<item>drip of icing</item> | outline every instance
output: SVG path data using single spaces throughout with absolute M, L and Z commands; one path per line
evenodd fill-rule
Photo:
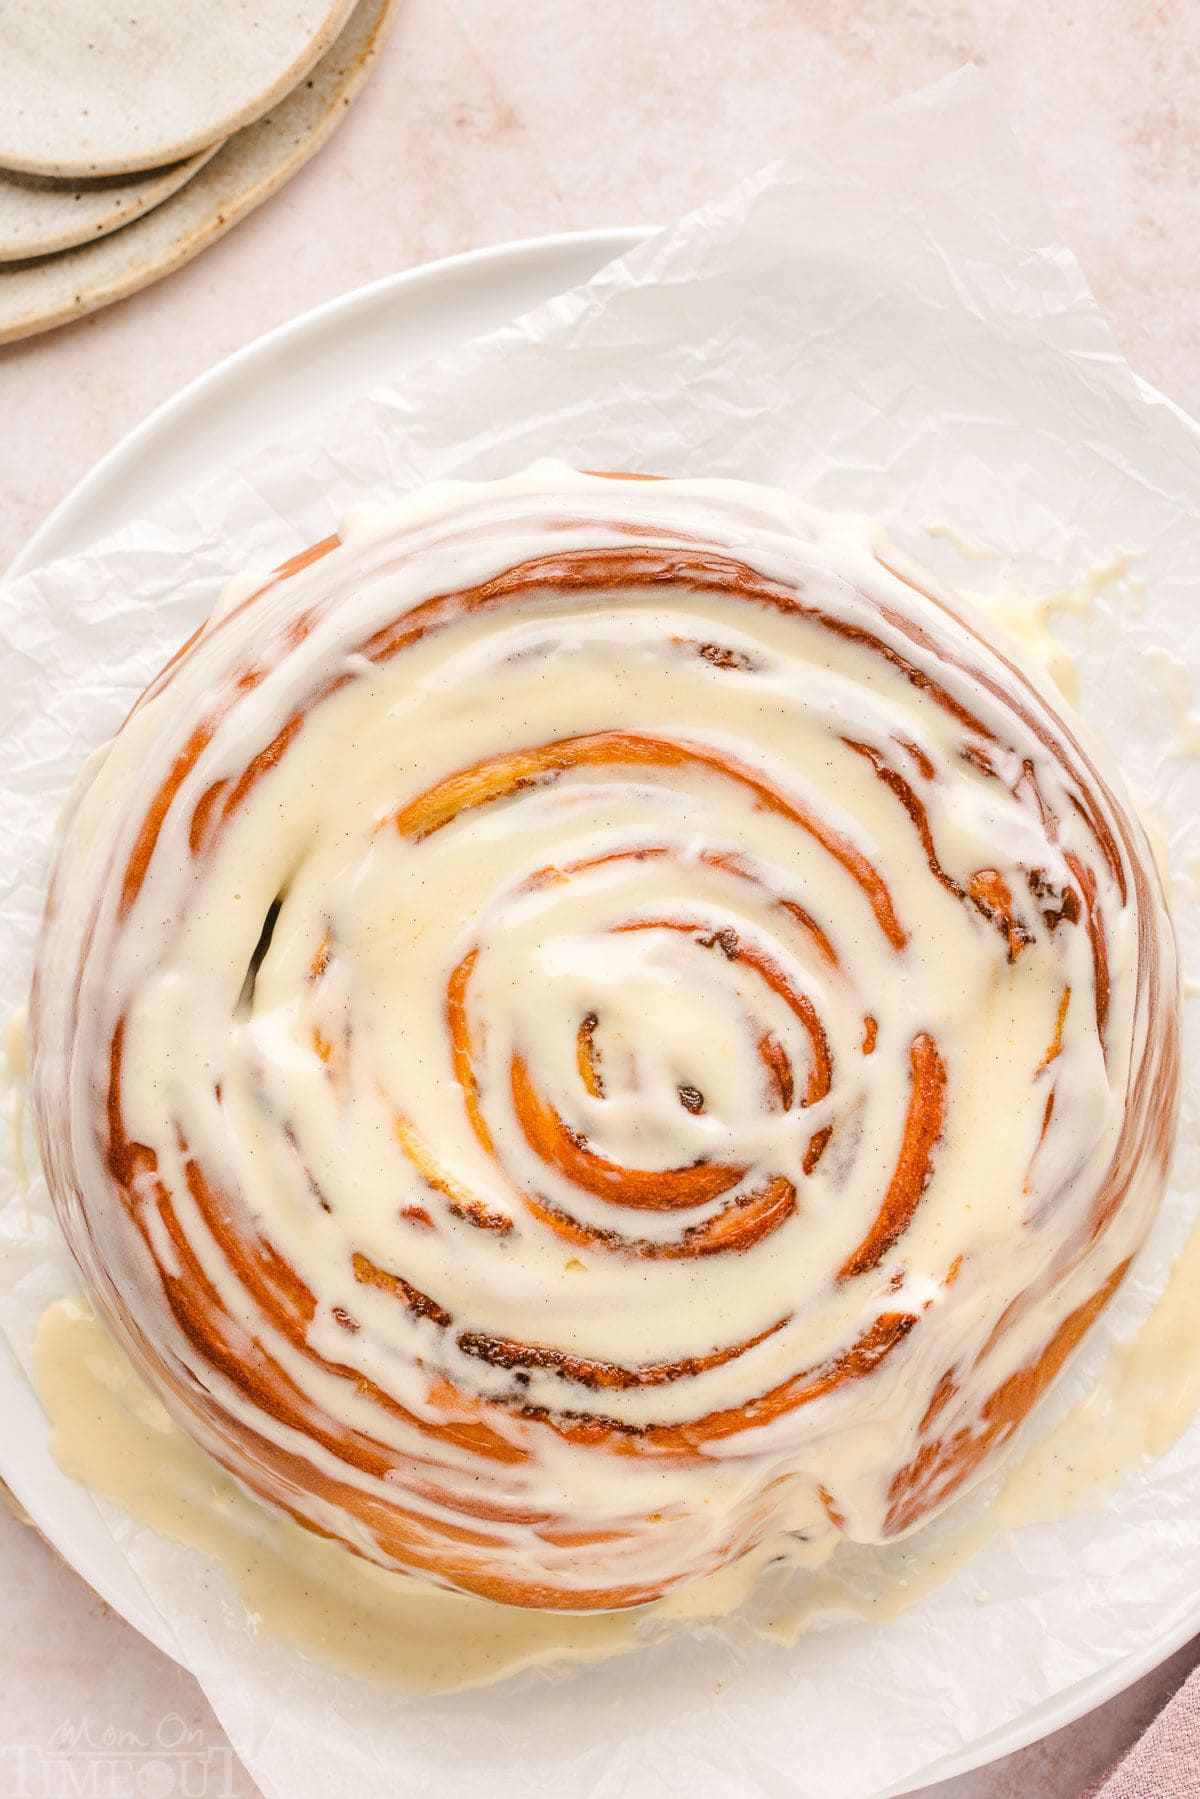
M 819 1617 L 834 1614 L 892 1618 L 953 1578 L 998 1534 L 1034 1523 L 1053 1522 L 1104 1502 L 1125 1470 L 1167 1452 L 1200 1408 L 1200 1225 L 1179 1257 L 1163 1295 L 1136 1336 L 1115 1349 L 1094 1390 L 1012 1467 L 985 1518 L 926 1549 L 920 1535 L 884 1567 L 868 1598 L 837 1577 L 837 1561 L 825 1569 L 833 1539 L 771 1538 L 739 1561 L 638 1611 L 569 1616 L 499 1606 L 381 1569 L 260 1506 L 173 1423 L 85 1302 L 62 1300 L 42 1314 L 35 1351 L 36 1384 L 51 1421 L 53 1452 L 66 1473 L 121 1504 L 134 1518 L 214 1557 L 234 1580 L 247 1610 L 247 1625 L 282 1638 L 331 1665 L 412 1690 L 441 1692 L 500 1679 L 532 1666 L 563 1660 L 589 1661 L 628 1652 L 672 1625 L 733 1619 L 759 1634 L 790 1644 Z M 805 1570 L 801 1585 L 780 1578 L 788 1567 Z
M 926 525 L 925 530 L 929 538 L 947 541 L 963 560 L 982 562 L 1004 560 L 1003 553 L 982 541 L 964 532 L 948 521 L 936 520 Z
M 989 592 L 961 589 L 961 596 L 1014 640 L 1024 658 L 1041 670 L 1073 705 L 1078 700 L 1078 673 L 1071 649 L 1054 633 L 1050 622 L 1054 615 L 1065 613 L 1080 620 L 1092 617 L 1100 600 L 1119 593 L 1124 607 L 1136 613 L 1145 609 L 1145 582 L 1134 572 L 1137 556 L 1129 552 L 1119 552 L 1094 564 L 1075 582 L 1040 592 L 1031 592 L 1005 581 Z M 947 538 L 965 560 L 984 560 L 996 554 L 961 537 L 948 526 L 929 527 L 930 536 Z
M 1074 659 L 1069 650 L 1052 631 L 1049 621 L 1055 612 L 1068 611 L 1078 617 L 1086 617 L 1091 601 L 1074 589 L 1049 595 L 1033 595 L 1006 583 L 991 592 L 962 589 L 964 599 L 1013 639 L 1026 659 L 1042 670 L 1064 696 L 1074 704 L 1078 695 L 1078 679 Z
M 768 1564 L 817 1565 L 825 1551 L 787 1537 L 764 1544 L 736 1564 L 640 1611 L 567 1615 L 498 1605 L 378 1567 L 261 1506 L 177 1427 L 84 1301 L 62 1300 L 45 1310 L 34 1349 L 37 1390 L 52 1423 L 52 1450 L 64 1472 L 119 1504 L 138 1521 L 212 1556 L 229 1574 L 246 1606 L 246 1628 L 278 1636 L 332 1666 L 416 1691 L 445 1692 L 510 1676 L 525 1668 L 563 1660 L 593 1661 L 629 1651 L 674 1622 L 718 1619 L 741 1606 Z
M 1192 758 L 1200 755 L 1200 716 L 1195 707 L 1195 692 L 1193 676 L 1187 665 L 1171 652 L 1162 647 L 1152 647 L 1141 652 L 1137 666 L 1137 674 L 1142 689 L 1144 710 L 1157 721 L 1164 709 L 1174 726 L 1174 737 L 1165 751 L 1165 755 Z
M 1200 1225 L 1196 1225 L 1178 1257 L 1161 1298 L 1137 1334 L 1114 1349 L 1095 1386 L 1051 1432 L 1013 1463 L 985 1516 L 964 1529 L 943 1533 L 933 1548 L 920 1536 L 910 1540 L 902 1559 L 867 1597 L 829 1575 L 773 1600 L 767 1595 L 757 1629 L 791 1644 L 817 1617 L 835 1611 L 883 1620 L 897 1615 L 958 1576 L 998 1535 L 1034 1525 L 1058 1523 L 1086 1509 L 1101 1509 L 1127 1473 L 1160 1457 L 1178 1440 L 1200 1410 Z
M 1115 1349 L 1095 1386 L 1045 1441 L 1035 1447 L 1013 1468 L 998 1498 L 993 1523 L 999 1529 L 1061 1519 L 1084 1507 L 1100 1505 L 1129 1467 L 1164 1454 L 1180 1436 L 1200 1406 L 1200 1228 L 1196 1228 L 1177 1259 L 1163 1295 L 1136 1336 Z
M 210 631 L 223 619 L 230 615 L 262 589 L 263 585 L 270 577 L 257 572 L 247 570 L 230 576 L 223 585 L 205 625 L 205 630 Z
M 6 1027 L 4 1043 L 6 1084 L 8 1088 L 6 1107 L 8 1118 L 8 1153 L 10 1166 L 22 1201 L 27 1204 L 29 1188 L 29 1173 L 24 1153 L 23 1136 L 28 1058 L 27 1031 L 27 1008 L 19 1007 L 11 1014 Z
M 27 1047 L 27 1027 L 28 1021 L 27 1008 L 19 1007 L 11 1014 L 5 1032 L 5 1059 L 6 1073 L 11 1080 L 23 1079 L 27 1073 L 28 1062 Z

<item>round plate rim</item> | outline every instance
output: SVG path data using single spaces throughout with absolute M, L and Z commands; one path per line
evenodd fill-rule
M 491 268 L 493 272 L 537 262 L 574 248 L 603 252 L 595 265 L 620 256 L 654 234 L 655 226 L 607 227 L 530 237 L 455 254 L 388 275 L 332 298 L 265 333 L 198 376 L 152 412 L 113 446 L 50 512 L 1 577 L 10 580 L 61 554 L 76 512 L 84 510 L 94 489 L 117 477 L 141 455 L 147 443 L 179 426 L 197 403 L 242 378 L 250 368 L 393 297 L 401 306 L 427 290 Z M 889 1788 L 878 1799 L 896 1799 L 985 1766 L 1058 1731 L 1122 1693 L 1184 1646 L 1200 1629 L 1200 1599 L 1188 1616 L 1139 1652 L 1109 1665 L 983 1737 L 940 1758 L 917 1778 Z M 6 1363 L 10 1363 L 37 1411 L 41 1406 L 19 1370 L 6 1341 L 0 1338 L 0 1386 L 8 1386 Z M 128 1620 L 167 1654 L 179 1659 L 164 1619 L 161 1632 L 148 1628 L 149 1621 Z M 1200 439 L 1200 427 L 1168 398 L 1138 378 L 1145 396 L 1167 405 Z M 125 1617 L 121 1603 L 106 1593 L 104 1597 Z M 17 1482 L 17 1497 L 32 1513 Z M 10 1480 L 7 1465 L 0 1472 Z
M 596 229 L 539 235 L 461 252 L 382 277 L 331 298 L 269 330 L 199 374 L 135 425 L 97 460 L 42 521 L 0 577 L 8 581 L 71 550 L 56 540 L 70 532 L 72 516 L 87 503 L 93 490 L 116 478 L 141 456 L 147 444 L 175 426 L 201 400 L 220 388 L 236 385 L 249 368 L 283 352 L 393 295 L 403 300 L 444 283 L 481 270 L 547 259 L 563 249 L 594 247 L 615 259 L 653 233 L 652 227 L 605 227 Z

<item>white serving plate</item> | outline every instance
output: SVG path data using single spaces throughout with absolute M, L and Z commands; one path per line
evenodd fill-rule
M 381 280 L 331 301 L 257 340 L 185 388 L 112 449 L 50 515 L 10 566 L 9 577 L 80 549 L 188 486 L 253 457 L 255 450 L 299 432 L 415 366 L 591 277 L 647 234 L 641 229 L 611 229 L 528 240 L 447 259 Z M 50 1454 L 46 1415 L 0 1336 L 0 1410 L 9 1427 L 0 1438 L 0 1476 L 54 1547 L 101 1597 L 168 1655 L 176 1654 L 169 1629 L 116 1546 L 86 1491 L 61 1473 Z M 931 1785 L 1006 1755 L 1068 1724 L 1131 1685 L 1200 1631 L 1200 1598 L 1191 1617 L 1140 1653 L 1089 1677 L 926 1769 L 921 1785 Z

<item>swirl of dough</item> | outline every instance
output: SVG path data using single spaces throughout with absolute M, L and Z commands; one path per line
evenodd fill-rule
M 32 1004 L 34 1109 L 47 1174 L 68 1241 L 104 1314 L 184 1427 L 262 1497 L 369 1558 L 513 1604 L 581 1609 L 635 1605 L 729 1561 L 778 1529 L 879 1541 L 919 1524 L 999 1453 L 1121 1279 L 1163 1195 L 1179 1085 L 1174 941 L 1151 857 L 1117 776 L 976 616 L 904 562 L 876 528 L 740 483 L 599 477 L 541 464 L 507 482 L 436 485 L 391 508 L 363 512 L 247 598 L 231 595 L 150 687 L 73 797 L 56 858 Z

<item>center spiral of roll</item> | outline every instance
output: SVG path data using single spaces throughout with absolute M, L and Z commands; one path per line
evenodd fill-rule
M 772 1527 L 892 1535 L 936 1507 L 1004 1443 L 1119 1280 L 1161 1193 L 1177 1080 L 1173 945 L 1136 823 L 1043 696 L 951 606 L 895 570 L 858 522 L 821 521 L 777 497 L 718 484 L 628 483 L 546 472 L 492 488 L 455 489 L 318 551 L 210 626 L 146 694 L 76 816 L 113 818 L 60 867 L 37 1003 L 38 1106 L 51 1180 L 76 1253 L 121 1332 L 195 1433 L 258 1490 L 366 1554 L 516 1603 L 586 1607 L 635 1603 L 738 1554 Z M 54 1124 L 73 1105 L 69 1144 Z

